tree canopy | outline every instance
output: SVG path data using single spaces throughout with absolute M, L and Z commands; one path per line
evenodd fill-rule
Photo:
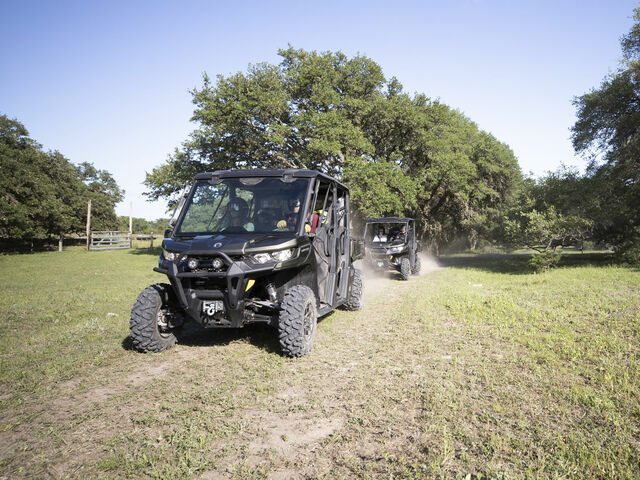
M 585 240 L 592 237 L 594 223 L 587 210 L 590 206 L 588 196 L 583 203 L 578 200 L 582 194 L 587 192 L 590 187 L 589 179 L 572 170 L 562 169 L 538 179 L 526 178 L 522 184 L 517 195 L 503 213 L 501 225 L 501 240 L 515 249 L 524 246 L 540 252 L 555 251 L 557 247 L 577 246 L 582 247 Z
M 150 199 L 174 199 L 183 186 L 199 171 L 235 168 L 305 168 L 316 169 L 337 177 L 350 186 L 354 204 L 362 216 L 406 215 L 415 217 L 422 234 L 428 233 L 432 239 L 443 240 L 457 233 L 477 233 L 487 215 L 506 201 L 521 178 L 516 158 L 511 150 L 459 112 L 438 101 L 419 94 L 412 96 L 404 92 L 397 78 L 385 79 L 381 67 L 369 58 L 359 55 L 350 58 L 340 52 L 309 52 L 291 47 L 278 51 L 282 61 L 277 65 L 262 63 L 230 76 L 217 76 L 215 83 L 205 73 L 202 87 L 192 91 L 195 110 L 192 120 L 199 125 L 166 162 L 146 175 L 146 182 Z
M 640 6 L 634 10 L 635 23 L 628 34 L 621 39 L 623 59 L 618 70 L 605 77 L 600 86 L 574 99 L 578 118 L 572 129 L 572 139 L 575 150 L 590 160 L 589 173 L 599 187 L 595 194 L 600 198 L 600 207 L 597 217 L 599 239 L 619 247 L 640 242 L 640 164 Z
M 0 190 L 3 200 L 0 204 L 0 237 L 25 239 L 81 232 L 85 229 L 87 201 L 92 200 L 92 224 L 98 228 L 108 228 L 116 224 L 114 207 L 123 197 L 124 192 L 117 184 L 109 172 L 96 169 L 90 162 L 75 166 L 59 152 L 45 152 L 39 144 L 31 138 L 23 124 L 0 114 L 0 170 L 12 173 L 0 177 Z

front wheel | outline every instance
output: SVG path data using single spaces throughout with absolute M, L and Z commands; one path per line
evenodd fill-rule
M 400 270 L 401 275 L 403 280 L 408 280 L 410 276 L 411 270 L 409 258 L 405 257 L 401 259 Z
M 130 335 L 137 350 L 144 352 L 159 352 L 173 347 L 177 341 L 170 320 L 169 305 L 173 293 L 171 285 L 165 284 L 156 284 L 148 287 L 139 295 L 131 311 L 130 326 Z
M 315 295 L 309 287 L 302 285 L 292 286 L 287 290 L 282 301 L 278 324 L 279 341 L 282 352 L 289 357 L 297 357 L 307 355 L 311 350 L 316 336 L 317 317 L 316 300 Z

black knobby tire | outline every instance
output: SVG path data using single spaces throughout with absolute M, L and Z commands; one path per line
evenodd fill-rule
M 411 270 L 414 275 L 419 275 L 421 268 L 421 260 L 416 254 L 416 256 L 413 268 Z
M 167 327 L 166 316 L 173 292 L 170 284 L 156 284 L 148 287 L 139 295 L 131 311 L 130 326 L 130 335 L 137 350 L 144 352 L 159 352 L 173 347 L 176 342 L 176 337 L 172 330 Z
M 352 282 L 350 286 L 348 295 L 347 300 L 341 307 L 345 310 L 354 311 L 361 310 L 363 306 L 363 290 L 362 273 L 360 269 L 354 269 Z
M 315 339 L 317 322 L 317 314 L 315 293 L 308 287 L 303 285 L 292 286 L 287 290 L 282 301 L 278 324 L 279 341 L 282 352 L 286 355 L 292 357 L 298 357 L 308 354 L 311 350 Z
M 410 276 L 411 272 L 411 270 L 409 258 L 405 257 L 401 259 L 400 270 L 401 275 L 403 280 L 408 280 Z

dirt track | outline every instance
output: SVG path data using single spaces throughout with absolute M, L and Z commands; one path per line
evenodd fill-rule
M 396 343 L 389 338 L 396 337 L 388 305 L 394 304 L 422 279 L 416 278 L 404 283 L 395 275 L 367 275 L 365 284 L 365 308 L 360 312 L 337 312 L 320 321 L 314 352 L 306 358 L 291 360 L 280 357 L 274 332 L 267 328 L 255 327 L 240 331 L 202 331 L 197 328 L 187 328 L 178 347 L 159 355 L 126 354 L 122 364 L 100 367 L 83 377 L 55 385 L 53 395 L 8 414 L 17 418 L 19 424 L 3 435 L 0 453 L 3 461 L 42 462 L 43 471 L 55 476 L 81 476 L 95 471 L 95 462 L 109 452 L 108 446 L 118 438 L 133 437 L 134 446 L 155 438 L 161 447 L 166 435 L 178 430 L 165 411 L 181 407 L 196 411 L 194 419 L 211 423 L 212 430 L 237 430 L 209 440 L 207 449 L 214 459 L 209 470 L 197 474 L 204 478 L 227 478 L 243 468 L 255 469 L 268 464 L 271 478 L 298 478 L 299 474 L 316 475 L 330 472 L 342 448 L 353 449 L 363 456 L 373 455 L 379 445 L 376 437 L 327 448 L 332 439 L 372 407 L 382 408 L 377 400 L 369 405 L 366 398 L 373 394 L 380 400 L 386 395 L 378 373 L 372 375 L 368 360 L 380 354 L 382 344 Z M 220 401 L 223 397 L 229 408 L 221 411 L 207 402 Z M 258 370 L 242 375 L 257 365 L 268 364 L 266 371 Z M 393 375 L 394 365 L 385 365 L 385 375 Z M 127 451 L 115 447 L 111 453 L 127 455 Z M 198 397 L 208 397 L 208 401 L 194 402 Z M 425 271 L 435 267 L 425 261 Z M 373 342 L 377 338 L 387 338 L 384 342 Z M 381 424 L 379 435 L 387 431 Z
M 320 321 L 312 355 L 295 360 L 281 356 L 274 330 L 257 326 L 237 331 L 204 331 L 186 328 L 177 347 L 159 355 L 133 352 L 128 335 L 128 311 L 138 291 L 158 278 L 143 272 L 152 256 L 122 253 L 100 256 L 72 254 L 67 257 L 37 255 L 5 260 L 13 268 L 4 302 L 5 329 L 0 356 L 2 379 L 0 394 L 0 478 L 201 478 L 205 479 L 300 478 L 477 478 L 638 478 L 638 271 L 599 264 L 608 257 L 574 255 L 565 266 L 541 276 L 529 273 L 526 256 L 449 258 L 446 269 L 425 268 L 426 274 L 403 283 L 396 275 L 365 280 L 365 308 L 359 312 L 335 311 Z M 58 292 L 38 304 L 37 288 L 18 294 L 35 271 L 55 272 L 64 267 L 82 290 L 43 277 L 40 285 Z M 139 264 L 126 287 L 106 281 L 86 290 L 96 275 L 115 278 L 113 265 Z M 42 271 L 43 261 L 57 267 Z

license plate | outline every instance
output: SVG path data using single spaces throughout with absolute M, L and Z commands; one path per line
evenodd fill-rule
M 378 267 L 382 267 L 383 266 L 383 262 L 377 262 Z
M 208 316 L 212 316 L 216 313 L 224 310 L 224 303 L 220 299 L 215 301 L 203 301 L 202 306 L 203 313 Z

